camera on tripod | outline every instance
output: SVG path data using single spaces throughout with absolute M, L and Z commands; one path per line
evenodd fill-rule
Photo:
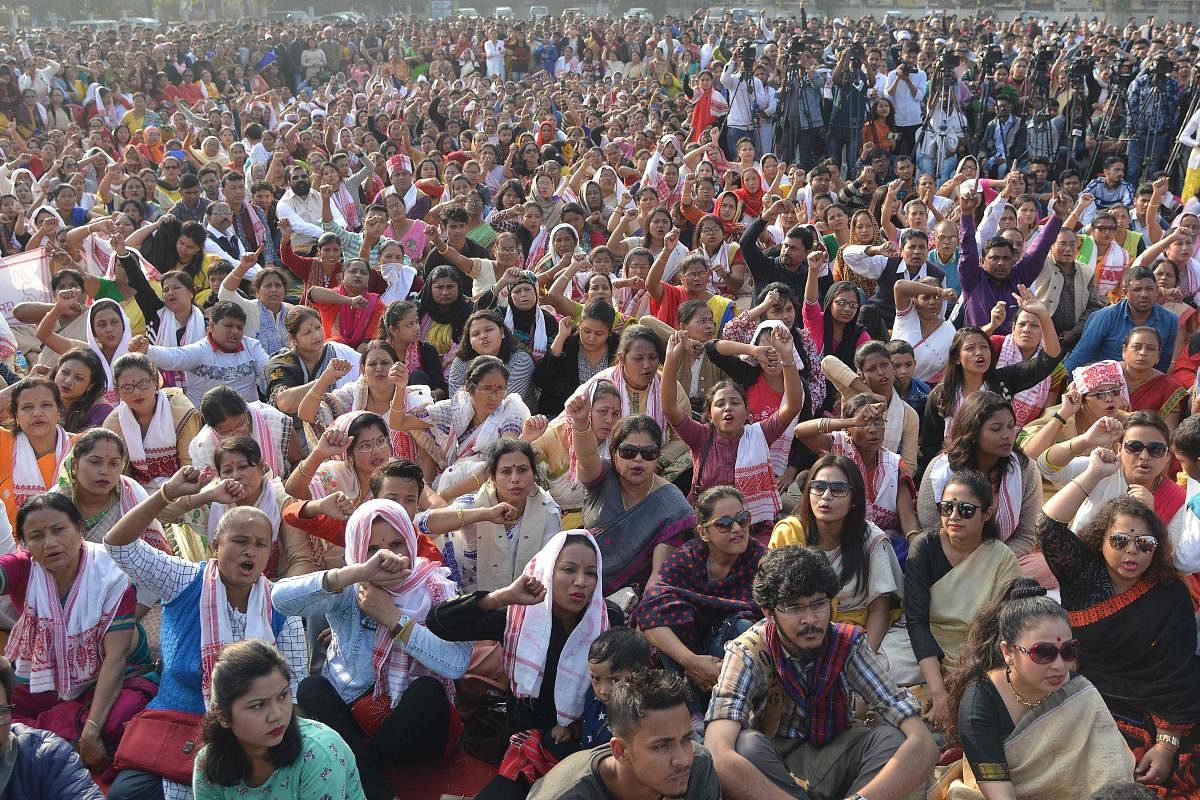
M 857 67 L 861 66 L 865 59 L 866 54 L 865 47 L 861 42 L 852 42 L 849 47 L 848 51 L 848 55 L 851 61 L 853 67 Z
M 1166 55 L 1160 53 L 1152 64 L 1152 83 L 1156 86 L 1161 88 L 1165 85 L 1167 77 L 1175 70 L 1175 66 Z
M 1110 67 L 1110 81 L 1115 85 L 1127 89 L 1130 85 L 1136 76 L 1136 64 L 1133 60 L 1117 55 L 1114 57 Z
M 958 69 L 960 61 L 959 55 L 947 45 L 943 45 L 937 49 L 937 63 L 939 75 L 944 82 L 952 82 L 955 78 L 954 72 Z
M 1037 73 L 1048 73 L 1052 67 L 1057 57 L 1056 49 L 1051 45 L 1043 45 L 1037 49 L 1033 70 Z
M 1003 55 L 1000 45 L 992 44 L 986 46 L 981 52 L 977 53 L 977 60 L 980 61 L 982 74 L 987 75 L 993 73 L 1003 60 Z
M 739 43 L 736 50 L 736 54 L 741 64 L 743 75 L 748 76 L 752 73 L 757 56 L 756 48 L 753 42 L 744 40 Z

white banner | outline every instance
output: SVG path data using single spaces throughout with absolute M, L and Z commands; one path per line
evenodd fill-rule
M 33 251 L 21 253 L 0 260 L 0 314 L 10 323 L 16 322 L 12 312 L 16 305 L 23 302 L 53 303 L 54 299 L 51 289 L 50 258 L 45 247 Z

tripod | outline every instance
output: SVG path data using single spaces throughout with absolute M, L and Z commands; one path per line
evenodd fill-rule
M 1086 101 L 1087 93 L 1087 87 L 1083 78 L 1078 76 L 1072 76 L 1070 95 L 1063 113 L 1065 125 L 1070 126 L 1069 141 L 1065 153 L 1064 164 L 1065 168 L 1078 168 L 1083 166 L 1077 156 L 1081 146 L 1086 142 L 1085 133 L 1090 123 L 1091 117 L 1090 104 Z
M 952 73 L 944 73 L 939 78 L 931 97 L 923 125 L 917 136 L 918 143 L 915 149 L 918 161 L 928 158 L 931 163 L 930 171 L 936 182 L 942 182 L 943 162 L 957 153 L 958 141 L 953 147 L 947 142 L 950 136 L 949 121 L 957 116 L 959 120 L 959 139 L 963 135 L 964 125 L 964 116 L 961 111 L 955 89 L 955 79 Z M 934 128 L 935 111 L 941 111 L 936 130 Z
M 802 134 L 812 137 L 813 133 L 824 126 L 818 98 L 817 117 L 813 119 L 806 104 L 806 90 L 816 88 L 804 67 L 800 63 L 788 62 L 780 97 L 777 129 L 778 153 L 783 160 L 799 165 L 808 170 L 816 163 L 810 163 L 814 145 L 812 141 L 803 141 Z
M 1109 95 L 1106 101 L 1105 113 L 1098 126 L 1096 136 L 1096 146 L 1089 161 L 1085 176 L 1085 180 L 1095 175 L 1097 166 L 1102 148 L 1102 142 L 1110 137 L 1119 114 L 1119 109 L 1123 107 L 1127 99 L 1128 84 L 1114 81 Z M 1119 137 L 1113 137 L 1119 141 Z

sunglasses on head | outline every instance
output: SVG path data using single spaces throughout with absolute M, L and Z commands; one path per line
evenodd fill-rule
M 1152 554 L 1157 549 L 1158 543 L 1156 538 L 1151 535 L 1140 535 L 1134 536 L 1129 534 L 1119 533 L 1110 533 L 1107 538 L 1109 544 L 1114 550 L 1121 551 L 1125 551 L 1132 540 L 1139 551 L 1146 554 Z
M 1027 655 L 1035 664 L 1046 665 L 1053 663 L 1060 655 L 1067 664 L 1077 661 L 1079 653 L 1079 640 L 1071 639 L 1057 646 L 1047 642 L 1037 642 L 1031 647 L 1027 648 L 1014 644 L 1014 648 Z
M 1159 458 L 1165 456 L 1168 451 L 1168 446 L 1164 443 L 1158 442 L 1146 443 L 1136 440 L 1129 440 L 1122 443 L 1123 450 L 1128 453 L 1135 456 L 1139 455 L 1144 451 L 1148 454 L 1150 458 Z
M 751 519 L 751 515 L 747 510 L 743 510 L 734 515 L 725 515 L 712 519 L 707 524 L 712 525 L 725 532 L 730 532 L 735 523 L 741 528 L 746 528 L 750 523 Z
M 808 490 L 811 495 L 819 496 L 824 495 L 827 490 L 836 498 L 846 497 L 850 491 L 850 487 L 849 483 L 842 481 L 812 480 L 809 484 Z
M 956 509 L 960 518 L 965 519 L 972 519 L 980 507 L 974 504 L 960 501 L 946 500 L 947 501 L 936 502 L 935 505 L 941 517 L 949 518 Z
M 628 460 L 633 460 L 639 456 L 645 461 L 656 461 L 659 457 L 661 448 L 655 445 L 640 446 L 629 444 L 621 444 L 616 449 L 617 454 L 623 459 Z

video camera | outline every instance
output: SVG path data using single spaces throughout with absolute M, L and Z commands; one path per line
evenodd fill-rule
M 1003 55 L 1000 45 L 992 44 L 986 46 L 983 50 L 977 53 L 977 59 L 981 66 L 981 71 L 983 75 L 990 75 L 1003 61 Z
M 960 58 L 958 54 L 948 45 L 942 45 L 937 50 L 937 70 L 940 81 L 944 84 L 953 83 L 956 78 L 955 72 L 959 66 Z
M 1175 66 L 1165 54 L 1159 53 L 1151 64 L 1152 83 L 1156 86 L 1160 87 L 1164 86 L 1167 78 L 1171 73 L 1175 71 Z
M 1117 53 L 1113 58 L 1110 68 L 1110 80 L 1113 84 L 1121 87 L 1127 89 L 1137 75 L 1136 62 Z
M 1037 74 L 1048 74 L 1057 58 L 1057 52 L 1055 47 L 1049 44 L 1040 46 L 1036 52 L 1034 66 L 1034 72 Z
M 747 77 L 752 73 L 757 57 L 757 51 L 754 43 L 747 40 L 743 40 L 737 44 L 735 53 L 742 66 L 742 74 Z

